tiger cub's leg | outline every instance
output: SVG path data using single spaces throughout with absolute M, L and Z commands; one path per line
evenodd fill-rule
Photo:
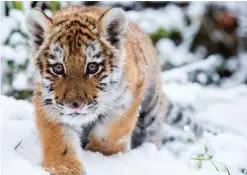
M 138 109 L 137 105 L 134 105 L 134 107 L 132 107 L 125 113 L 123 115 L 120 119 L 112 121 L 107 121 L 104 123 L 98 123 L 90 133 L 88 138 L 89 140 L 88 144 L 86 147 L 86 149 L 97 152 L 101 152 L 105 155 L 110 155 L 118 152 L 122 152 L 130 148 L 130 145 L 132 132 L 136 124 L 137 119 L 138 115 Z
M 54 122 L 48 121 L 46 117 L 46 113 L 39 103 L 38 99 L 34 100 L 36 111 L 36 123 L 41 143 L 42 151 L 43 155 L 42 156 L 42 167 L 53 175 L 80 175 L 84 174 L 82 165 L 77 155 L 80 150 L 76 149 L 80 147 L 80 142 L 76 132 L 70 128 L 66 127 L 63 125 Z
M 147 142 L 155 143 L 158 148 L 160 148 L 162 141 L 161 135 L 162 125 L 165 119 L 165 106 L 166 106 L 165 102 L 165 98 L 163 92 L 159 90 L 154 89 L 158 92 L 157 93 L 149 93 L 146 97 L 141 105 L 140 113 L 138 119 L 137 123 L 132 135 L 132 142 L 131 148 L 135 148 L 141 145 L 142 143 Z M 153 92 L 153 90 L 150 90 L 150 92 Z

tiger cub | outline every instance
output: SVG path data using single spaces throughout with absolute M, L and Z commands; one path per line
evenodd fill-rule
M 42 12 L 36 9 L 31 10 L 27 17 L 27 24 L 29 32 L 30 57 L 35 69 L 35 89 L 33 101 L 36 113 L 36 123 L 42 148 L 42 167 L 53 175 L 75 175 L 84 174 L 86 169 L 83 167 L 82 146 L 87 150 L 96 151 L 109 155 L 130 149 L 140 145 L 144 142 L 154 142 L 159 146 L 161 142 L 160 133 L 161 122 L 165 115 L 165 98 L 161 87 L 159 62 L 155 50 L 149 37 L 134 24 L 129 21 L 125 12 L 120 8 L 72 6 L 56 11 L 50 19 Z

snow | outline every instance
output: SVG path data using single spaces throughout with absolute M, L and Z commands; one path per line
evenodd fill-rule
M 28 50 L 26 45 L 18 45 L 14 48 L 13 48 L 9 46 L 3 46 L 2 49 L 2 57 L 7 60 L 12 61 L 13 61 L 18 65 L 23 65 L 28 58 Z
M 160 64 L 163 65 L 169 60 L 173 60 L 171 58 L 175 52 L 176 48 L 175 44 L 172 40 L 165 38 L 160 39 L 157 43 L 156 46 L 156 47 L 158 54 L 162 56 L 158 57 L 160 58 Z M 165 48 L 167 49 L 164 49 Z
M 97 174 L 106 175 L 116 174 L 123 175 L 135 175 L 139 174 L 146 175 L 155 174 L 159 175 L 169 172 L 169 174 L 207 175 L 226 174 L 225 165 L 233 175 L 240 175 L 240 170 L 246 168 L 247 162 L 247 135 L 246 126 L 247 120 L 246 116 L 247 110 L 246 106 L 247 102 L 247 87 L 243 86 L 236 88 L 227 89 L 213 88 L 207 88 L 194 84 L 181 86 L 177 84 L 169 84 L 163 87 L 169 97 L 174 99 L 181 100 L 196 104 L 197 113 L 195 115 L 197 119 L 213 128 L 217 126 L 222 129 L 222 133 L 218 135 L 205 135 L 205 137 L 199 140 L 200 143 L 188 144 L 178 142 L 170 143 L 171 145 L 165 145 L 159 150 L 151 143 L 143 145 L 135 150 L 131 150 L 125 153 L 120 153 L 110 156 L 104 156 L 100 153 L 96 153 L 84 151 L 82 155 L 86 169 L 88 175 L 93 175 Z M 40 147 L 34 122 L 34 110 L 32 104 L 26 101 L 18 100 L 9 97 L 1 96 L 0 101 L 1 108 L 0 115 L 2 119 L 1 129 L 4 134 L 2 136 L 2 148 L 3 168 L 3 174 L 14 175 L 25 171 L 25 175 L 38 174 L 43 175 L 47 174 L 40 166 L 41 154 Z M 202 166 L 199 170 L 197 160 L 191 160 L 191 158 L 203 153 L 205 144 L 208 149 L 208 154 L 212 155 L 217 165 L 221 172 L 219 174 L 210 162 L 204 161 Z M 21 141 L 20 146 L 15 150 L 16 145 Z
M 27 42 L 27 41 L 20 33 L 16 32 L 12 34 L 9 40 L 9 44 L 12 46 L 14 46 L 18 44 L 26 44 Z
M 188 6 L 187 12 L 188 16 L 193 20 L 200 20 L 202 14 L 204 13 L 205 9 L 205 2 L 201 2 L 199 3 L 195 1 L 194 2 L 190 2 L 192 3 Z
M 29 1 L 25 1 L 23 2 L 22 3 L 24 16 L 25 14 L 26 16 L 31 8 L 31 3 L 33 2 Z
M 161 73 L 161 77 L 163 81 L 167 83 L 170 82 L 187 82 L 189 77 L 188 78 L 188 73 L 196 70 L 207 71 L 211 72 L 211 68 L 213 70 L 222 63 L 222 59 L 220 56 L 216 55 L 211 55 L 206 59 L 204 60 L 196 61 L 188 65 L 182 67 L 171 69 L 173 70 L 166 71 Z
M 44 10 L 44 12 L 47 16 L 51 18 L 52 16 L 52 11 L 48 9 Z
M 18 24 L 16 19 L 12 17 L 4 17 L 2 20 L 2 24 L 4 24 L 4 26 L 1 31 L 2 33 L 1 32 L 2 41 L 5 42 L 9 36 L 12 31 L 17 29 L 18 28 Z
M 163 61 L 161 64 L 168 61 L 175 66 L 180 66 L 185 64 L 196 60 L 197 58 L 195 55 L 189 52 L 187 47 L 184 47 L 184 45 L 179 45 L 181 46 L 176 47 L 173 41 L 169 39 L 165 38 L 164 39 L 160 39 L 157 43 L 156 47 L 159 54 L 159 58 Z
M 225 81 L 224 84 L 225 87 L 233 86 L 236 85 L 234 86 L 244 83 L 246 81 L 244 77 L 247 75 L 247 68 L 246 70 L 247 62 L 247 54 L 246 52 L 244 53 L 240 53 L 238 56 L 238 58 L 240 62 L 239 64 L 240 66 L 237 70 L 235 74 L 228 80 Z
M 15 89 L 18 90 L 23 90 L 27 89 L 28 83 L 28 79 L 26 78 L 28 78 L 24 72 L 21 72 L 15 76 L 13 82 L 13 84 L 12 84 Z
M 100 0 L 99 5 L 112 6 L 116 4 L 117 2 L 117 4 L 121 4 L 123 6 L 133 5 L 133 2 L 131 1 L 101 1 Z
M 156 32 L 159 28 L 162 28 L 168 30 L 168 31 L 173 30 L 181 30 L 183 29 L 185 25 L 184 14 L 181 9 L 174 5 L 169 5 L 164 8 L 157 9 L 155 10 L 151 9 L 147 9 L 140 11 L 129 11 L 128 14 L 129 18 L 133 21 L 137 23 L 144 31 L 148 33 L 152 33 Z
M 160 29 L 164 29 L 168 33 L 172 31 L 180 31 L 183 39 L 182 44 L 181 42 L 177 48 L 173 41 L 167 38 L 160 39 L 157 43 L 156 47 L 158 51 L 160 60 L 161 60 L 161 66 L 167 62 L 171 63 L 174 66 L 180 66 L 193 61 L 198 60 L 203 56 L 190 53 L 189 49 L 192 41 L 193 41 L 194 36 L 198 31 L 200 26 L 201 18 L 203 14 L 205 6 L 205 3 L 193 2 L 184 13 L 182 9 L 175 5 L 171 4 L 163 8 L 157 9 L 147 9 L 140 11 L 128 11 L 127 13 L 131 21 L 137 23 L 145 32 L 150 33 L 154 33 Z M 191 24 L 187 25 L 185 21 L 185 14 L 187 14 L 191 20 Z
M 15 9 L 11 9 L 9 13 L 9 16 L 12 17 L 18 21 L 18 25 L 20 25 L 20 29 L 23 33 L 27 34 L 28 32 L 27 27 L 25 22 L 26 18 L 26 16 L 20 11 Z

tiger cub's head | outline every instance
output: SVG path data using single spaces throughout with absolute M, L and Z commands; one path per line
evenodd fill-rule
M 119 107 L 123 108 L 131 98 L 130 92 L 128 95 L 124 81 L 123 72 L 124 49 L 123 45 L 128 26 L 128 19 L 124 11 L 119 8 L 113 8 L 106 11 L 97 18 L 88 10 L 79 10 L 75 8 L 76 12 L 65 12 L 61 11 L 60 15 L 56 15 L 51 18 L 47 17 L 44 13 L 38 10 L 32 10 L 27 17 L 27 24 L 30 35 L 29 34 L 30 54 L 31 60 L 34 64 L 36 71 L 35 79 L 41 87 L 41 100 L 47 110 L 50 118 L 69 124 L 85 124 L 94 121 L 99 115 L 104 116 L 107 111 L 115 109 Z

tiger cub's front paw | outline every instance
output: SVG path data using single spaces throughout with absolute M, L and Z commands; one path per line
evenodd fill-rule
M 46 167 L 45 170 L 49 172 L 52 175 L 86 175 L 86 173 L 79 168 L 73 167 L 67 167 L 60 165 L 62 166 L 49 168 Z

